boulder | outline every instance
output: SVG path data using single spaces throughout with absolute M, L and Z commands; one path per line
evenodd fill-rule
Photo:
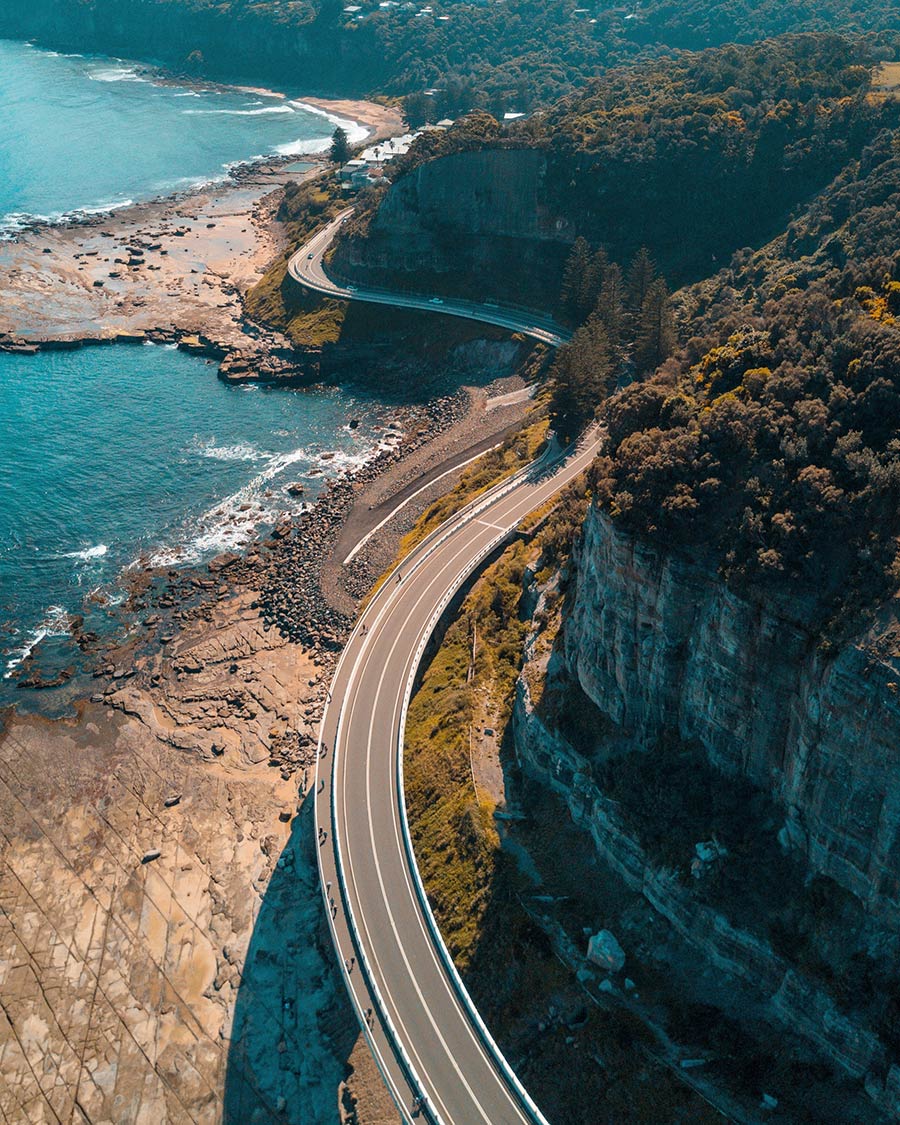
M 594 964 L 608 972 L 613 973 L 620 971 L 624 966 L 626 958 L 625 954 L 614 935 L 609 930 L 602 930 L 589 938 L 587 955 L 589 960 Z

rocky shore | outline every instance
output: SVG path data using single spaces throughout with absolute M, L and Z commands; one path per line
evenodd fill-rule
M 306 797 L 311 785 L 319 718 L 328 682 L 358 594 L 367 589 L 417 513 L 455 478 L 440 479 L 384 529 L 345 582 L 336 546 L 372 506 L 521 416 L 525 403 L 485 411 L 488 394 L 508 390 L 508 381 L 488 390 L 460 391 L 398 413 L 397 436 L 361 471 L 334 482 L 317 503 L 242 554 L 218 556 L 202 568 L 139 572 L 122 611 L 130 631 L 115 647 L 84 645 L 95 666 L 89 695 L 69 718 L 52 722 L 31 714 L 8 715 L 0 738 L 1 900 L 0 987 L 5 999 L 7 1048 L 0 1056 L 0 1109 L 13 1121 L 32 1111 L 66 1119 L 77 1107 L 88 1120 L 387 1122 L 392 1118 L 379 1077 L 360 1043 L 332 958 L 319 900 Z M 35 1069 L 34 1050 L 46 1061 Z
M 0 241 L 0 350 L 20 352 L 114 342 L 171 342 L 217 359 L 235 350 L 260 362 L 287 341 L 243 321 L 242 295 L 257 282 L 283 244 L 283 233 L 274 218 L 283 184 L 313 176 L 321 168 L 321 155 L 267 158 L 234 168 L 227 181 L 58 225 L 36 225 L 8 241 Z M 368 129 L 371 141 L 397 135 L 404 130 L 399 110 L 367 102 L 306 99 L 314 107 L 335 116 L 350 117 Z
M 190 568 L 137 568 L 131 573 L 115 639 L 92 632 L 89 615 L 72 623 L 71 666 L 47 672 L 39 647 L 20 671 L 20 707 L 3 715 L 0 742 L 0 984 L 4 1002 L 0 1057 L 0 1110 L 5 1120 L 61 1120 L 385 1123 L 394 1115 L 345 999 L 321 911 L 309 821 L 318 724 L 333 666 L 360 599 L 393 558 L 400 537 L 429 502 L 456 481 L 448 471 L 522 419 L 528 396 L 510 398 L 524 354 L 519 346 L 493 340 L 464 344 L 431 380 L 446 386 L 411 402 L 395 391 L 391 423 L 379 433 L 379 453 L 361 469 L 333 481 L 316 501 L 247 548 Z M 121 211 L 109 217 L 27 232 L 0 247 L 0 349 L 19 353 L 105 343 L 169 343 L 224 363 L 221 374 L 288 383 L 310 378 L 283 339 L 243 320 L 242 297 L 282 246 L 274 216 L 281 184 L 312 172 L 306 161 L 250 167 L 233 183 Z M 413 490 L 417 495 L 372 536 L 373 515 Z M 372 106 L 378 136 L 396 131 L 396 112 Z M 368 539 L 351 567 L 343 566 L 347 543 Z M 335 111 L 366 122 L 358 107 L 342 104 Z

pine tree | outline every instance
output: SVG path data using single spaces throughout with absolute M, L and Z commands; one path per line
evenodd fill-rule
M 587 317 L 593 310 L 600 294 L 604 274 L 609 265 L 609 259 L 605 250 L 601 248 L 592 255 L 587 263 L 581 286 L 578 305 L 578 311 L 582 319 Z
M 609 263 L 603 274 L 601 288 L 595 311 L 606 330 L 611 347 L 616 348 L 621 344 L 624 327 L 624 283 L 621 268 L 615 263 Z
M 640 313 L 645 299 L 657 275 L 656 267 L 646 247 L 642 247 L 637 253 L 631 263 L 628 270 L 626 299 L 629 310 L 636 314 Z
M 561 304 L 570 315 L 578 317 L 581 297 L 585 279 L 590 265 L 590 249 L 587 241 L 580 235 L 574 242 L 565 266 L 561 291 Z
M 330 151 L 330 157 L 333 163 L 340 165 L 345 164 L 350 158 L 351 153 L 348 135 L 341 126 L 337 126 L 332 136 Z
M 597 409 L 609 392 L 613 377 L 614 365 L 605 327 L 597 316 L 591 316 L 585 324 L 577 330 L 572 340 L 560 353 L 553 370 L 550 409 L 551 424 L 562 441 L 574 438 L 596 415 Z
M 662 278 L 658 278 L 651 285 L 644 299 L 640 314 L 637 338 L 635 344 L 635 363 L 639 373 L 644 374 L 654 371 L 671 353 L 675 344 L 675 330 L 667 286 Z

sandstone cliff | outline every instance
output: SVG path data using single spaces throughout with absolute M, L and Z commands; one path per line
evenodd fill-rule
M 423 163 L 391 186 L 363 236 L 340 241 L 333 262 L 336 271 L 369 284 L 399 286 L 408 290 L 482 296 L 545 307 L 548 293 L 556 290 L 574 232 L 570 223 L 558 217 L 548 203 L 545 188 L 546 158 L 538 149 L 490 149 L 457 153 Z
M 839 1073 L 862 1082 L 876 1107 L 898 1117 L 896 1015 L 892 1007 L 900 945 L 900 835 L 900 667 L 885 639 L 890 626 L 829 653 L 805 625 L 802 602 L 777 607 L 734 594 L 704 562 L 637 542 L 594 506 L 589 512 L 572 565 L 560 632 L 552 642 L 537 628 L 531 640 L 514 717 L 517 755 L 524 769 L 561 793 L 575 821 L 591 834 L 599 860 L 643 898 L 749 1006 L 820 1053 Z M 697 858 L 715 852 L 722 840 L 725 858 L 712 864 Z

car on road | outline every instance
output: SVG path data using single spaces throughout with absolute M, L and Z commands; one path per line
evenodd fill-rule
M 430 299 L 430 303 L 435 304 L 443 304 L 443 300 L 438 297 L 434 297 Z
M 310 252 L 307 256 L 308 259 L 313 259 L 314 257 L 314 252 Z

